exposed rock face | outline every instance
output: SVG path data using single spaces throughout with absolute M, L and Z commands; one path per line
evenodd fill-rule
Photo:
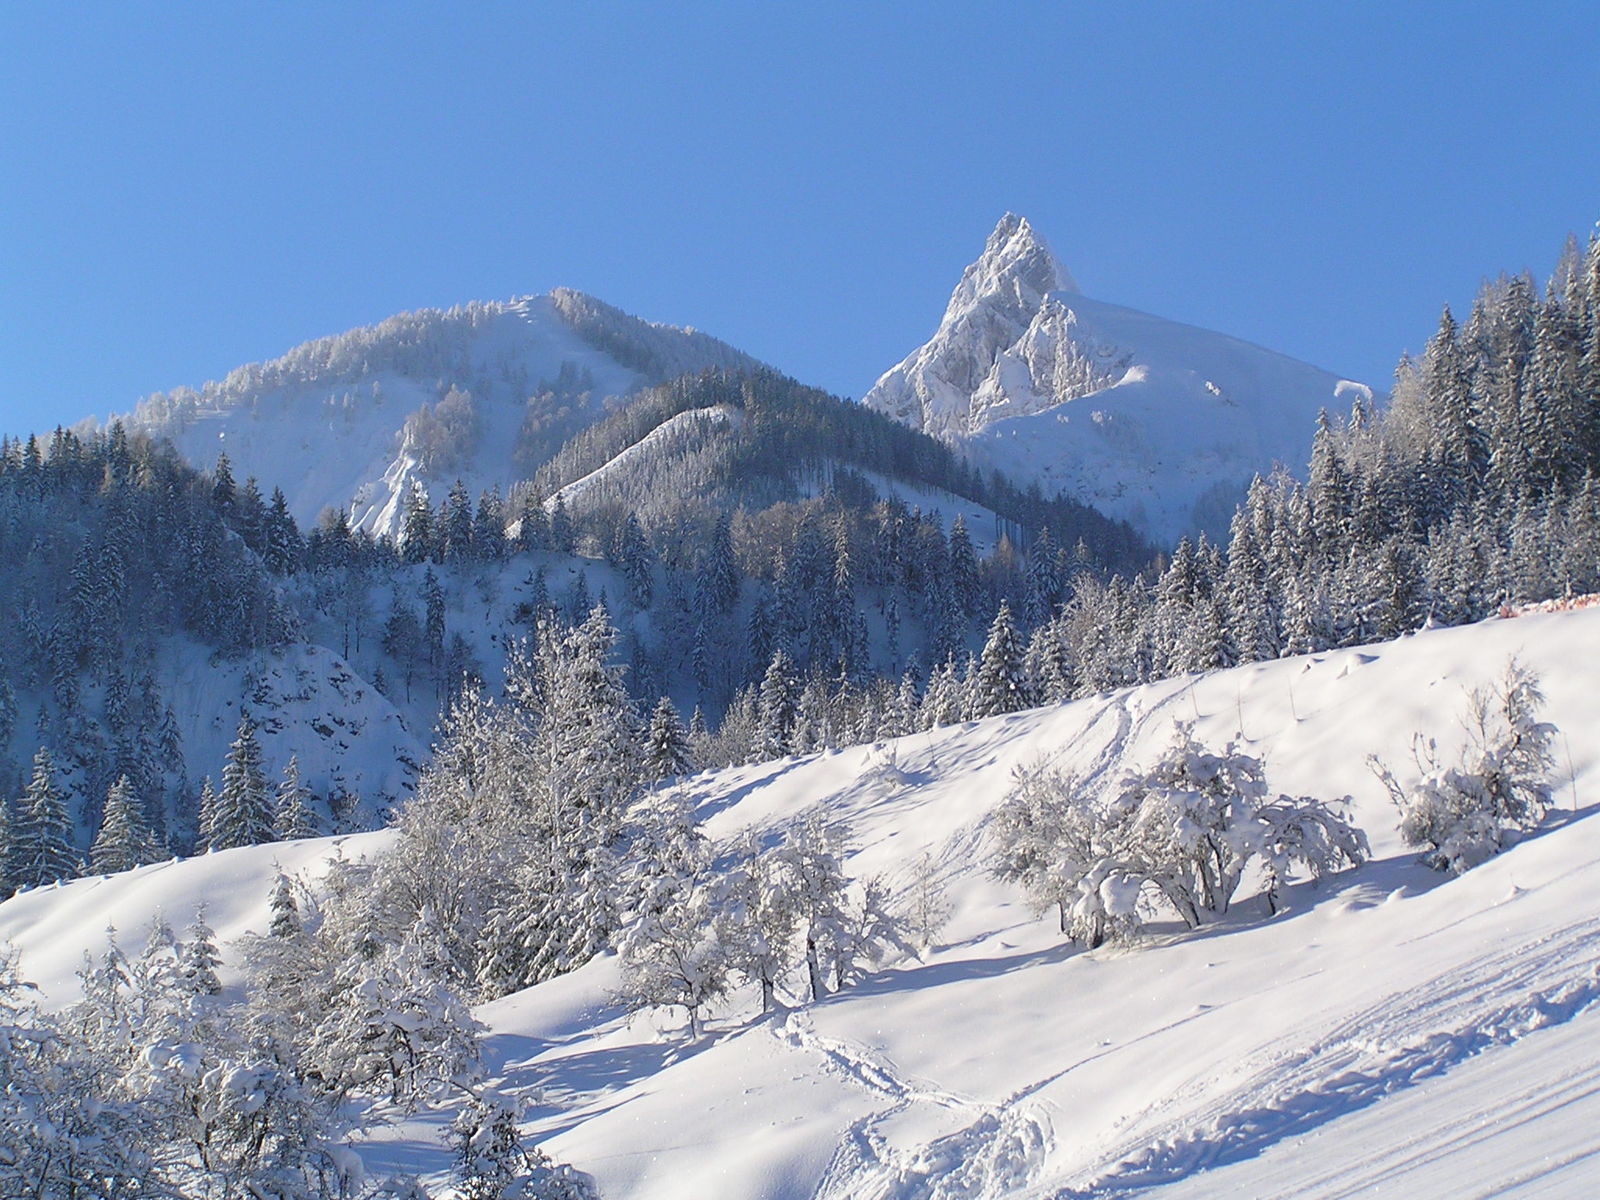
M 1085 297 L 1026 219 L 1008 213 L 991 234 L 981 257 L 964 271 L 934 338 L 882 376 L 863 402 L 965 450 L 983 465 L 999 467 L 1020 481 L 1037 480 L 1046 491 L 1065 490 L 1113 516 L 1123 517 L 1161 543 L 1200 529 L 1223 532 L 1233 503 L 1254 475 L 1281 466 L 1303 469 L 1320 408 L 1346 407 L 1338 376 L 1232 338 Z

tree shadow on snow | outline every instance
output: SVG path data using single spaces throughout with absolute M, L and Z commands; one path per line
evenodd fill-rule
M 596 1048 L 540 1064 L 546 1073 L 527 1117 L 541 1124 L 541 1138 L 554 1136 L 621 1106 L 620 1093 L 743 1032 L 743 1027 L 703 1034 L 698 1041 L 679 1039 L 630 1043 Z M 607 1101 L 601 1107 L 594 1107 L 596 1101 Z
M 1063 940 L 1059 945 L 1011 954 L 920 964 L 876 971 L 865 975 L 839 995 L 847 997 L 865 994 L 888 994 L 969 981 L 994 978 L 1032 967 L 1062 962 L 1081 952 L 1081 946 Z

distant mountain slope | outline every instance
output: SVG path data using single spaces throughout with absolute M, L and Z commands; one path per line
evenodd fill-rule
M 397 532 L 403 501 L 415 481 L 430 491 L 436 504 L 451 482 L 460 477 L 474 494 L 528 476 L 573 433 L 606 414 L 609 400 L 688 372 L 712 368 L 750 369 L 760 365 L 748 356 L 698 331 L 645 322 L 574 290 L 559 289 L 547 295 L 397 315 L 378 325 L 303 344 L 275 361 L 239 367 L 220 382 L 153 395 L 141 402 L 127 422 L 132 428 L 170 439 L 189 463 L 208 470 L 225 450 L 236 476 L 282 487 L 296 520 L 309 527 L 325 507 L 349 508 L 353 526 L 375 533 Z
M 1048 494 L 1060 489 L 1164 542 L 1202 527 L 1220 533 L 1250 478 L 1281 463 L 1295 470 L 1307 460 L 1319 409 L 1349 407 L 1350 393 L 1371 394 L 1331 373 L 1236 339 L 1085 297 L 1025 219 L 1008 213 L 991 235 L 982 256 L 963 273 L 935 337 L 881 377 L 863 400 L 867 405 L 950 442 L 1023 482 L 1038 481 Z
M 1592 818 L 1600 708 L 1587 665 L 1600 650 L 1600 609 L 1499 621 L 1142 687 L 842 751 L 703 774 L 684 781 L 711 836 L 767 835 L 815 804 L 847 831 L 849 874 L 880 877 L 902 903 L 930 870 L 953 914 L 930 952 L 891 964 L 825 1001 L 759 1019 L 753 986 L 739 989 L 690 1043 L 675 1012 L 628 1016 L 611 995 L 620 980 L 615 956 L 481 1007 L 493 1075 L 531 1104 L 523 1127 L 552 1153 L 596 1175 L 604 1196 L 936 1200 L 1111 1196 L 1341 1196 L 1363 1187 L 1403 1195 L 1594 1195 L 1600 1174 L 1593 1080 L 1600 1069 L 1600 922 L 1591 899 L 1600 882 L 1600 823 Z M 1132 947 L 1074 948 L 989 870 L 992 808 L 1013 784 L 1013 770 L 1045 760 L 1096 789 L 1153 760 L 1189 720 L 1207 746 L 1235 739 L 1266 761 L 1271 788 L 1332 798 L 1349 791 L 1375 854 L 1365 866 L 1287 890 L 1284 910 L 1269 918 L 1258 896 L 1244 896 L 1225 919 L 1191 932 L 1170 921 Z M 1369 752 L 1407 773 L 1413 730 L 1456 748 L 1463 689 L 1492 679 L 1513 652 L 1542 676 L 1552 719 L 1572 740 L 1557 799 L 1560 811 L 1542 833 L 1456 880 L 1425 870 L 1398 840 L 1394 808 L 1363 762 Z M 233 850 L 24 894 L 0 905 L 0 928 L 51 1005 L 71 998 L 82 951 L 99 951 L 109 919 L 135 952 L 154 912 L 181 927 L 201 901 L 222 937 L 265 928 L 277 866 L 317 876 L 331 857 L 382 853 L 390 833 Z M 450 1162 L 440 1114 L 427 1114 L 363 1147 L 373 1168 L 419 1170 L 442 1188 Z
M 431 713 L 405 715 L 343 655 L 302 638 L 302 601 L 289 577 L 271 572 L 221 515 L 212 481 L 181 462 L 170 449 L 118 430 L 109 436 L 57 433 L 46 457 L 36 446 L 0 459 L 0 610 L 13 616 L 0 635 L 0 804 L 21 796 L 41 746 L 52 754 L 79 852 L 91 844 L 110 784 L 125 775 L 156 832 L 176 849 L 194 844 L 201 779 L 217 783 L 244 710 L 252 716 L 273 788 L 292 755 L 314 797 L 320 828 L 369 827 L 411 787 L 424 754 Z
M 742 507 L 752 511 L 817 494 L 834 485 L 855 505 L 865 508 L 875 496 L 900 497 L 948 525 L 961 513 L 982 544 L 992 545 L 1004 531 L 1018 544 L 1047 525 L 1058 542 L 1071 546 L 1082 540 L 1102 564 L 1143 565 L 1147 549 L 1128 527 L 1072 499 L 1028 492 L 994 473 L 977 471 L 948 446 L 855 404 L 765 369 L 740 373 L 711 372 L 656 387 L 573 437 L 535 476 L 536 491 L 550 504 L 559 496 L 568 507 L 638 513 L 647 523 L 671 522 L 677 510 Z

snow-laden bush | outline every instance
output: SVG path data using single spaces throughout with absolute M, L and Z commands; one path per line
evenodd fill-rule
M 1092 947 L 1137 932 L 1153 905 L 1165 904 L 1192 928 L 1226 912 L 1253 861 L 1260 864 L 1269 911 L 1276 911 L 1279 891 L 1297 864 L 1314 876 L 1364 860 L 1370 853 L 1365 835 L 1341 816 L 1337 807 L 1315 798 L 1270 794 L 1261 762 L 1230 745 L 1220 755 L 1201 748 L 1185 728 L 1171 750 L 1147 771 L 1128 773 L 1108 799 L 1094 798 L 1079 781 L 1043 766 L 1019 772 L 1015 786 L 993 816 L 996 875 L 1023 885 L 1041 909 L 1056 907 L 1062 931 Z
M 456 1161 L 457 1200 L 599 1200 L 593 1178 L 563 1163 L 554 1162 L 539 1148 L 524 1145 L 517 1127 L 518 1109 L 508 1098 L 487 1090 L 473 1097 L 463 1108 L 451 1126 L 449 1139 Z
M 914 954 L 903 933 L 904 918 L 890 910 L 885 887 L 877 878 L 853 879 L 844 871 L 844 834 L 814 808 L 785 825 L 781 839 L 767 845 L 751 834 L 721 851 L 706 840 L 672 792 L 647 798 L 640 804 L 638 850 L 629 886 L 630 912 L 617 941 L 623 974 L 617 999 L 633 1011 L 662 1007 L 685 1009 L 691 1039 L 699 1037 L 701 1009 L 724 996 L 738 980 L 759 985 L 763 1014 L 777 1006 L 779 984 L 804 970 L 806 992 L 813 1002 L 858 980 L 867 965 L 880 965 L 891 953 Z
M 1391 772 L 1375 762 L 1373 766 L 1403 812 L 1399 831 L 1408 845 L 1423 847 L 1422 861 L 1435 869 L 1460 874 L 1508 847 L 1543 820 L 1551 806 L 1554 726 L 1537 720 L 1544 698 L 1534 674 L 1513 659 L 1498 683 L 1469 692 L 1465 747 L 1458 765 L 1440 765 L 1436 743 L 1431 740 L 1416 749 L 1420 778 L 1408 789 L 1402 788 Z

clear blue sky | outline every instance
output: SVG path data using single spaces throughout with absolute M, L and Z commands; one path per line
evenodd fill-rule
M 1443 301 L 1465 306 L 1483 276 L 1505 269 L 1548 273 L 1567 231 L 1586 232 L 1600 215 L 1600 22 L 1587 4 L 693 4 L 28 4 L 11 0 L 0 16 L 0 430 L 36 429 L 129 407 L 134 400 L 402 310 L 575 286 L 646 318 L 699 326 L 805 380 L 854 397 L 933 329 L 951 286 L 1005 209 L 1028 214 L 1090 294 L 1245 337 L 1350 375 L 1386 382 L 1398 353 L 1427 339 Z

